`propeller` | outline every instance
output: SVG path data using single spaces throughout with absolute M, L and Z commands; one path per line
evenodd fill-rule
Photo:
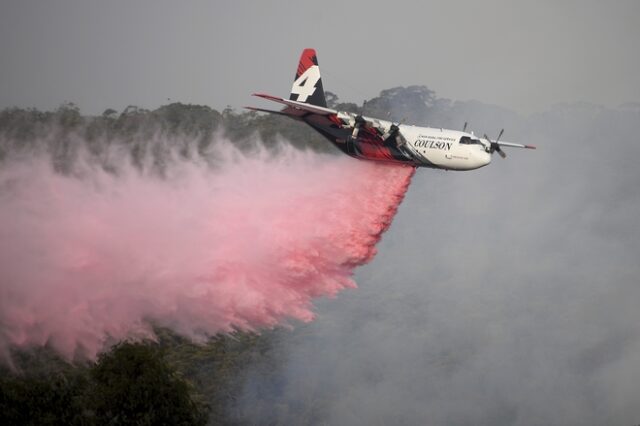
M 406 140 L 400 132 L 400 125 L 406 121 L 406 118 L 403 118 L 400 122 L 396 123 L 392 123 L 385 137 L 383 135 L 383 139 L 385 140 L 392 136 L 395 137 L 395 141 L 397 146 L 401 146 L 405 144 Z
M 365 100 L 364 99 L 362 108 L 360 113 L 355 116 L 354 121 L 353 132 L 352 130 L 351 139 L 353 140 L 357 139 L 361 126 L 367 123 L 363 116 L 364 110 L 365 110 L 367 101 Z
M 462 132 L 466 132 L 467 127 L 468 123 L 466 122 L 465 121 Z
M 366 121 L 363 116 L 360 114 L 354 117 L 355 121 L 351 137 L 352 139 L 356 139 L 358 136 L 359 131 L 362 125 L 363 125 L 367 122 Z
M 492 154 L 494 152 L 498 152 L 498 153 L 503 159 L 506 158 L 506 153 L 503 152 L 500 147 L 499 141 L 502 135 L 503 135 L 504 129 L 501 129 L 498 136 L 495 141 L 491 141 L 491 139 L 485 134 L 484 133 L 484 138 L 488 141 L 490 145 L 486 152 L 488 152 Z

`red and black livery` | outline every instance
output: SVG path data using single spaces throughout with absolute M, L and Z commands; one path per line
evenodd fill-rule
M 259 97 L 284 104 L 285 108 L 280 111 L 274 111 L 251 107 L 247 108 L 258 111 L 281 114 L 304 122 L 323 135 L 342 151 L 351 156 L 366 159 L 414 164 L 415 160 L 411 153 L 403 149 L 402 137 L 397 131 L 393 132 L 394 125 L 390 125 L 392 131 L 384 131 L 381 126 L 369 121 L 360 115 L 335 111 L 327 107 L 324 91 L 318 65 L 317 55 L 314 49 L 307 48 L 302 52 L 296 73 L 289 100 L 264 94 L 253 94 Z

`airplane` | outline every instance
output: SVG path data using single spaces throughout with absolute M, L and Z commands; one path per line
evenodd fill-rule
M 408 125 L 328 108 L 326 101 L 315 50 L 307 48 L 302 52 L 289 99 L 258 93 L 252 95 L 285 105 L 283 109 L 279 111 L 253 107 L 245 107 L 251 110 L 282 115 L 304 122 L 329 140 L 339 149 L 346 154 L 356 158 L 405 164 L 412 166 L 461 171 L 478 169 L 489 164 L 493 153 L 497 152 L 503 158 L 507 157 L 501 147 L 510 147 L 535 149 L 535 146 L 500 141 L 504 128 L 494 141 L 485 135 L 483 139 L 466 132 L 466 122 L 463 131 Z

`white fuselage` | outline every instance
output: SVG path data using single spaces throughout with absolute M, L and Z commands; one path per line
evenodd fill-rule
M 418 166 L 444 169 L 449 170 L 473 170 L 488 165 L 491 161 L 491 155 L 487 150 L 488 142 L 482 141 L 473 134 L 454 130 L 400 124 L 398 127 L 402 140 L 397 143 L 396 147 L 407 160 Z M 362 117 L 366 126 L 377 130 L 383 140 L 390 133 L 393 123 L 389 121 L 368 117 Z M 356 125 L 356 114 L 348 112 L 339 112 L 337 117 L 351 129 Z
M 459 131 L 436 128 L 422 127 L 407 125 L 400 125 L 400 131 L 406 140 L 408 148 L 412 150 L 416 158 L 424 162 L 423 166 L 454 170 L 473 170 L 488 165 L 491 161 L 491 154 L 486 151 L 485 146 L 480 143 L 478 138 L 472 134 Z M 464 138 L 468 141 L 474 143 L 459 143 Z

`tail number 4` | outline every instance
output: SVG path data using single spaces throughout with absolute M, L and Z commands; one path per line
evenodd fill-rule
M 320 78 L 319 68 L 316 64 L 310 67 L 294 81 L 291 91 L 292 94 L 298 94 L 297 102 L 305 102 L 308 97 L 312 96 L 316 89 L 316 84 Z

